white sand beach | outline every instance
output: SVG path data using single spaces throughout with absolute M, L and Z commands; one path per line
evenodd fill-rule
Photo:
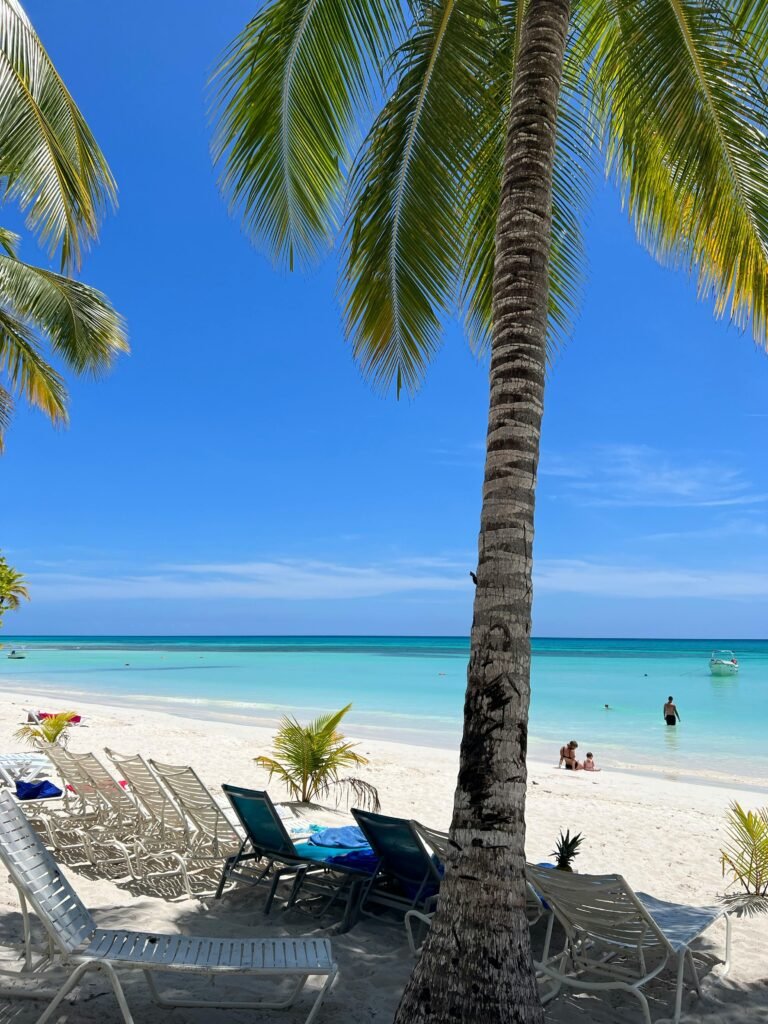
M 584 833 L 584 845 L 576 867 L 583 872 L 621 872 L 634 887 L 677 902 L 712 904 L 724 887 L 719 864 L 724 812 L 733 798 L 752 808 L 768 802 L 768 794 L 736 786 L 732 788 L 623 772 L 575 773 L 556 770 L 554 762 L 530 764 L 527 853 L 532 861 L 549 859 L 560 828 Z M 83 726 L 71 728 L 71 750 L 101 752 L 105 746 L 171 763 L 191 764 L 215 793 L 223 781 L 264 789 L 268 776 L 251 759 L 268 749 L 273 731 L 255 726 L 203 721 L 168 713 L 88 703 Z M 263 917 L 261 892 L 245 887 L 232 890 L 221 900 L 169 901 L 134 893 L 122 885 L 70 871 L 76 889 L 102 925 L 219 935 L 307 934 L 319 926 L 299 910 Z M 332 939 L 341 973 L 319 1019 L 344 1024 L 390 1021 L 412 962 L 401 926 L 366 919 L 347 934 Z M 372 761 L 362 775 L 378 787 L 384 812 L 418 819 L 435 828 L 448 828 L 457 758 L 451 751 L 364 739 L 359 747 Z M 684 1021 L 714 1024 L 755 1024 L 768 1021 L 768 964 L 764 954 L 767 917 L 734 920 L 733 969 L 725 982 L 708 973 L 703 1000 L 686 995 Z M 282 1014 L 247 1011 L 164 1010 L 154 1006 L 140 977 L 127 980 L 128 997 L 137 1020 L 151 1024 L 163 1021 L 191 1022 L 300 1021 L 308 1003 Z M 630 995 L 562 997 L 548 1006 L 548 1019 L 557 1024 L 639 1022 L 642 1017 Z M 101 978 L 88 975 L 79 1000 L 60 1015 L 64 1021 L 113 1023 L 120 1019 L 116 1004 Z M 40 694 L 3 692 L 0 696 L 0 751 L 20 749 L 13 736 L 26 708 L 43 705 Z M 12 886 L 4 878 L 0 883 L 0 940 L 20 937 L 18 905 Z M 668 973 L 650 987 L 653 1020 L 671 1016 L 674 979 Z M 40 1011 L 39 1003 L 0 1004 L 0 1021 L 32 1022 Z M 723 929 L 716 924 L 703 948 L 719 953 Z M 319 822 L 346 821 L 346 814 L 329 812 L 312 817 Z M 275 799 L 285 798 L 276 783 L 269 787 Z

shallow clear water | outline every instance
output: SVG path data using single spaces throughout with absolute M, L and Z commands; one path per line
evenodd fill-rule
M 179 711 L 273 721 L 284 711 L 305 716 L 353 702 L 349 730 L 364 735 L 451 746 L 459 740 L 468 647 L 467 638 L 329 637 L 68 637 L 4 637 L 5 646 L 0 653 L 0 683 L 10 689 L 49 689 L 61 695 L 139 702 L 168 702 Z M 570 738 L 578 739 L 581 753 L 591 749 L 602 764 L 650 763 L 679 771 L 713 770 L 722 774 L 768 776 L 768 747 L 763 734 L 768 721 L 768 641 L 716 640 L 578 640 L 534 639 L 530 735 L 533 754 L 555 758 L 559 744 Z M 734 649 L 742 666 L 737 677 L 715 678 L 707 670 L 710 651 L 722 647 Z M 683 722 L 674 729 L 664 726 L 661 707 L 669 693 L 675 697 Z M 25 648 L 26 659 L 18 662 L 4 657 L 13 646 Z

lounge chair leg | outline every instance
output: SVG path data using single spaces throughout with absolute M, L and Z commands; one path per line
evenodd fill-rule
M 653 1024 L 647 999 L 643 993 L 638 989 L 630 986 L 630 991 L 632 991 L 638 999 L 640 1001 L 644 1017 L 645 1024 Z M 675 1021 L 677 1021 L 678 1017 L 675 1017 Z
M 51 1019 L 56 1010 L 66 996 L 77 984 L 84 973 L 96 965 L 92 962 L 85 962 L 78 965 L 72 972 L 58 991 L 52 1001 L 45 1010 L 36 1023 L 37 1024 L 44 1024 Z
M 333 968 L 335 969 L 329 974 L 316 999 L 306 1019 L 305 1024 L 311 1024 L 316 1018 L 320 1010 L 323 1001 L 330 990 L 335 980 L 337 973 L 337 968 Z
M 99 969 L 103 970 L 109 978 L 117 1001 L 121 1011 L 125 1024 L 135 1024 L 134 1020 L 125 997 L 123 989 L 116 971 L 112 965 L 105 961 L 103 961 L 98 964 Z
M 721 978 L 727 975 L 730 969 L 731 961 L 731 944 L 732 940 L 731 927 L 731 920 L 730 915 L 726 913 L 725 915 L 726 935 L 726 941 L 725 960 L 721 974 Z
M 687 949 L 682 949 L 678 955 L 678 962 L 674 1019 L 673 1017 L 674 1024 L 679 1024 L 682 1008 L 682 1004 L 684 980 L 684 971 Z
M 551 907 L 548 911 L 548 919 L 544 946 L 542 956 L 542 962 L 546 963 L 549 958 L 550 949 L 554 923 L 554 913 Z
M 686 951 L 692 977 L 695 989 L 698 995 L 701 996 L 701 987 L 692 952 L 689 947 Z

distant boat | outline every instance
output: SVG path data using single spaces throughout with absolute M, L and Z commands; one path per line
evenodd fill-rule
M 712 653 L 709 663 L 710 671 L 712 675 L 721 676 L 728 676 L 735 675 L 739 669 L 738 661 L 733 652 L 728 650 L 719 650 Z
M 26 654 L 20 651 L 12 650 L 7 656 L 8 659 L 15 660 L 22 660 L 26 658 Z

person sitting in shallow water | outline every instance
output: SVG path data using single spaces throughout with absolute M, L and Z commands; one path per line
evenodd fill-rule
M 560 758 L 558 768 L 564 764 L 566 769 L 571 770 L 579 770 L 581 766 L 576 758 L 576 751 L 578 744 L 575 740 L 571 740 L 560 749 Z
M 582 765 L 582 769 L 586 771 L 597 772 L 601 771 L 601 769 L 596 767 L 594 760 L 594 756 L 592 752 L 587 752 L 586 757 Z

